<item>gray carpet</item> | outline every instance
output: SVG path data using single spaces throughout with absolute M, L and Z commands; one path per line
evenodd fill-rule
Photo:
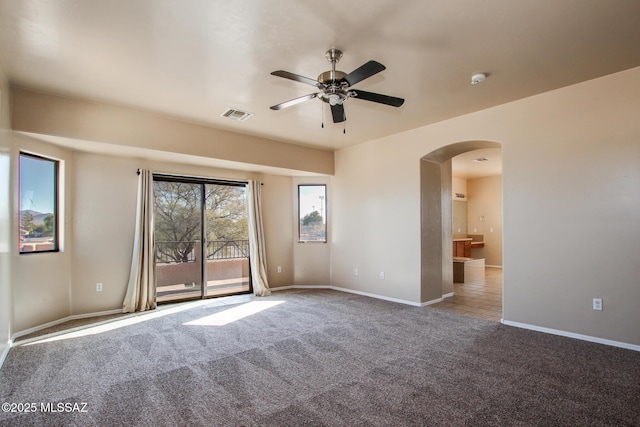
M 283 301 L 272 307 L 224 325 L 193 325 L 188 322 L 216 319 L 216 313 L 234 313 L 240 305 L 227 305 L 214 301 L 186 310 L 163 307 L 157 314 L 127 317 L 145 321 L 78 338 L 55 334 L 40 338 L 63 338 L 45 343 L 33 338 L 12 349 L 0 373 L 0 402 L 37 404 L 35 413 L 0 413 L 1 426 L 25 425 L 170 426 L 190 425 L 223 426 L 395 426 L 414 425 L 437 426 L 640 426 L 640 353 L 506 326 L 430 308 L 419 308 L 327 290 L 277 292 L 272 297 L 244 299 L 262 304 Z M 48 402 L 51 407 L 86 411 L 43 413 L 39 404 Z M 113 327 L 123 320 L 107 320 L 101 324 Z

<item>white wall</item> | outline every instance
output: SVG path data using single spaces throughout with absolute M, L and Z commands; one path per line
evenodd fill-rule
M 504 254 L 504 320 L 638 345 L 640 341 L 640 311 L 636 308 L 640 297 L 640 264 L 636 259 L 640 249 L 640 133 L 640 67 L 623 72 L 341 150 L 336 153 L 336 171 L 332 182 L 334 189 L 334 236 L 331 254 L 334 285 L 420 302 L 420 158 L 438 148 L 461 141 L 495 141 L 503 144 Z M 593 297 L 603 297 L 605 310 L 597 313 L 590 308 Z M 387 270 L 385 281 L 377 279 L 377 272 Z M 351 270 L 358 265 L 362 274 L 355 278 Z

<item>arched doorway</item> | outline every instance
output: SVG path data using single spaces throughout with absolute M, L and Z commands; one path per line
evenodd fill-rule
M 465 141 L 444 146 L 428 154 L 420 160 L 421 214 L 421 303 L 438 302 L 443 296 L 453 292 L 453 257 L 451 249 L 451 243 L 453 238 L 452 223 L 452 158 L 466 152 L 486 148 L 501 148 L 502 144 L 491 141 Z

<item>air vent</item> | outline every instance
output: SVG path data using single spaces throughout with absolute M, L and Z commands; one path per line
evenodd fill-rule
M 252 114 L 254 113 L 246 112 L 241 110 L 230 108 L 229 107 L 226 111 L 221 114 L 221 117 L 226 117 L 233 120 L 240 121 L 244 121 L 254 115 Z

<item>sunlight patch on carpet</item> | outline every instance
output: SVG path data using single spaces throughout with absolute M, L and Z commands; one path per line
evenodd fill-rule
M 216 313 L 197 319 L 184 323 L 184 325 L 193 326 L 223 326 L 236 321 L 260 312 L 276 306 L 284 302 L 285 301 L 253 301 L 248 303 L 239 305 L 224 311 Z

